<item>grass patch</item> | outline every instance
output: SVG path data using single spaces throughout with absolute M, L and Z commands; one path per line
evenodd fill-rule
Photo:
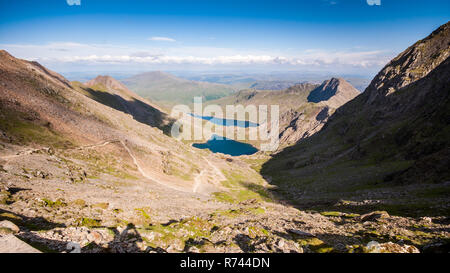
M 320 212 L 321 215 L 329 217 L 339 217 L 343 215 L 343 213 L 336 211 L 326 211 L 324 212 Z
M 63 207 L 67 206 L 67 202 L 66 204 L 63 199 L 58 199 L 54 201 L 51 200 L 46 198 L 43 198 L 42 200 L 43 204 L 45 207 L 56 208 Z
M 80 218 L 77 220 L 77 224 L 80 226 L 91 227 L 99 227 L 100 225 L 100 220 L 89 218 Z
M 69 148 L 74 146 L 72 142 L 62 136 L 50 128 L 51 125 L 38 120 L 34 122 L 29 120 L 25 120 L 18 118 L 21 117 L 26 116 L 26 114 L 9 110 L 4 110 L 0 116 L 0 130 L 4 132 L 12 138 L 14 144 L 23 145 L 31 143 L 39 144 L 55 148 Z
M 272 201 L 269 194 L 267 189 L 261 185 L 263 181 L 259 175 L 251 173 L 243 173 L 234 169 L 233 171 L 222 171 L 227 179 L 226 181 L 222 181 L 222 185 L 230 189 L 226 192 L 217 192 L 212 194 L 216 200 L 223 202 L 236 203 L 252 199 L 268 201 L 268 202 Z

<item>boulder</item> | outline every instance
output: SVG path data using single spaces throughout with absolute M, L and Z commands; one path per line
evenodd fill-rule
M 11 222 L 7 220 L 4 220 L 0 222 L 0 228 L 3 228 L 8 229 L 14 232 L 14 233 L 18 233 L 20 230 L 20 228 L 18 226 Z
M 359 219 L 359 220 L 363 222 L 370 221 L 377 221 L 380 219 L 389 218 L 389 214 L 385 211 L 373 211 L 375 212 L 368 213 L 360 216 Z
M 367 245 L 364 252 L 369 253 L 420 253 L 420 251 L 414 246 L 404 244 L 404 245 L 397 244 L 392 242 L 380 243 L 379 243 L 375 241 L 370 241 Z
M 0 253 L 40 253 L 40 251 L 34 248 L 16 237 L 14 235 L 10 234 L 11 235 L 0 236 Z

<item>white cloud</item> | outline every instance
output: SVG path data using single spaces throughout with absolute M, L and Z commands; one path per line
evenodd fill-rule
M 66 0 L 67 4 L 71 6 L 76 5 L 78 6 L 81 5 L 81 0 Z
M 377 52 L 360 52 L 358 53 L 336 53 L 332 54 L 326 53 L 321 53 L 308 56 L 296 57 L 273 56 L 267 55 L 234 55 L 209 57 L 187 56 L 155 55 L 99 55 L 75 56 L 69 56 L 57 59 L 57 61 L 66 62 L 87 62 L 110 63 L 135 63 L 158 64 L 189 64 L 212 65 L 247 64 L 263 65 L 267 64 L 272 65 L 316 66 L 324 66 L 343 65 L 364 67 L 379 66 L 385 64 L 389 58 L 380 58 Z
M 178 46 L 161 48 L 155 47 L 145 47 L 137 48 L 107 44 L 85 44 L 70 42 L 56 42 L 42 45 L 24 44 L 0 44 L 0 48 L 4 48 L 16 57 L 27 59 L 41 61 L 45 63 L 76 64 L 123 64 L 138 65 L 143 64 L 158 65 L 162 64 L 167 65 L 189 64 L 200 65 L 262 65 L 291 66 L 298 67 L 334 69 L 338 67 L 369 68 L 379 68 L 390 60 L 393 54 L 385 51 L 369 51 L 358 48 L 336 51 L 316 49 L 298 51 L 287 56 L 281 52 L 248 50 L 240 50 L 229 48 L 201 47 L 186 47 Z
M 152 37 L 148 38 L 148 40 L 155 41 L 171 42 L 175 42 L 177 40 L 167 37 Z
M 337 5 L 338 3 L 338 1 L 334 0 L 322 0 L 322 2 L 323 2 L 327 5 Z

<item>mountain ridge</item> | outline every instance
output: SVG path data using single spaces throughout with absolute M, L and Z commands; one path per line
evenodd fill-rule
M 449 150 L 450 128 L 448 119 L 450 86 L 449 79 L 449 58 L 443 59 L 447 55 L 450 47 L 447 23 L 429 36 L 408 48 L 386 66 L 374 79 L 364 93 L 340 107 L 317 134 L 284 150 L 277 154 L 263 166 L 262 171 L 265 175 L 278 177 L 277 182 L 283 190 L 294 196 L 296 192 L 309 192 L 302 195 L 302 199 L 295 197 L 295 202 L 306 203 L 319 203 L 325 199 L 349 199 L 359 201 L 364 198 L 378 198 L 379 205 L 370 208 L 402 207 L 401 212 L 414 213 L 406 208 L 413 202 L 421 202 L 420 207 L 423 211 L 436 209 L 445 214 L 447 201 L 445 195 L 439 194 L 442 206 L 430 203 L 433 199 L 427 199 L 423 193 L 428 191 L 427 187 L 436 187 L 435 191 L 448 192 L 448 186 L 444 183 L 450 179 L 449 169 L 443 166 L 448 165 L 450 156 Z M 423 47 L 424 42 L 431 47 L 422 49 L 429 57 L 424 59 L 411 57 L 411 52 L 420 52 L 419 48 Z M 413 79 L 403 77 L 418 66 L 422 68 L 421 76 Z M 411 198 L 405 197 L 397 192 L 401 189 L 408 190 Z M 383 194 L 377 194 L 378 188 L 386 189 Z M 394 68 L 398 66 L 403 68 L 400 72 Z M 398 71 L 398 74 L 390 72 L 385 71 Z M 362 204 L 358 209 L 364 209 Z
M 328 105 L 337 108 L 360 94 L 360 92 L 349 83 L 341 78 L 333 78 L 325 81 L 318 87 L 310 93 L 308 97 L 308 101 L 317 103 L 322 101 L 326 101 Z
M 280 91 L 269 91 L 248 89 L 240 91 L 228 97 L 209 102 L 209 103 L 221 105 L 223 107 L 228 104 L 234 105 L 241 104 L 245 106 L 250 105 L 278 105 L 280 113 L 280 130 L 279 135 L 281 147 L 293 144 L 302 139 L 307 138 L 319 131 L 326 123 L 328 119 L 334 112 L 338 108 L 343 104 L 361 93 L 344 80 L 332 78 L 332 79 L 325 81 L 320 85 L 311 83 L 300 83 Z M 321 99 L 314 102 L 311 101 L 311 97 Z M 253 119 L 252 122 L 259 122 Z M 327 97 L 324 97 L 324 92 Z

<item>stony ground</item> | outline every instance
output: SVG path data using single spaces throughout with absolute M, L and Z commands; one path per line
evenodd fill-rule
M 302 211 L 278 201 L 274 196 L 241 189 L 219 194 L 203 194 L 179 191 L 154 182 L 141 176 L 129 159 L 116 163 L 117 157 L 110 157 L 106 168 L 99 159 L 93 165 L 80 156 L 80 151 L 56 151 L 44 148 L 26 149 L 7 144 L 2 151 L 0 162 L 0 236 L 14 235 L 43 252 L 65 252 L 74 250 L 73 243 L 80 245 L 82 252 L 305 252 L 448 252 L 448 243 L 450 236 L 450 220 L 445 217 L 426 217 L 416 218 L 393 216 L 385 212 L 377 211 L 363 215 L 333 211 Z M 242 159 L 228 159 L 228 169 L 232 170 L 236 167 L 249 169 L 246 175 L 250 177 L 252 171 Z M 227 183 L 232 185 L 232 175 L 226 173 Z M 104 151 L 97 150 L 99 155 L 104 155 Z

